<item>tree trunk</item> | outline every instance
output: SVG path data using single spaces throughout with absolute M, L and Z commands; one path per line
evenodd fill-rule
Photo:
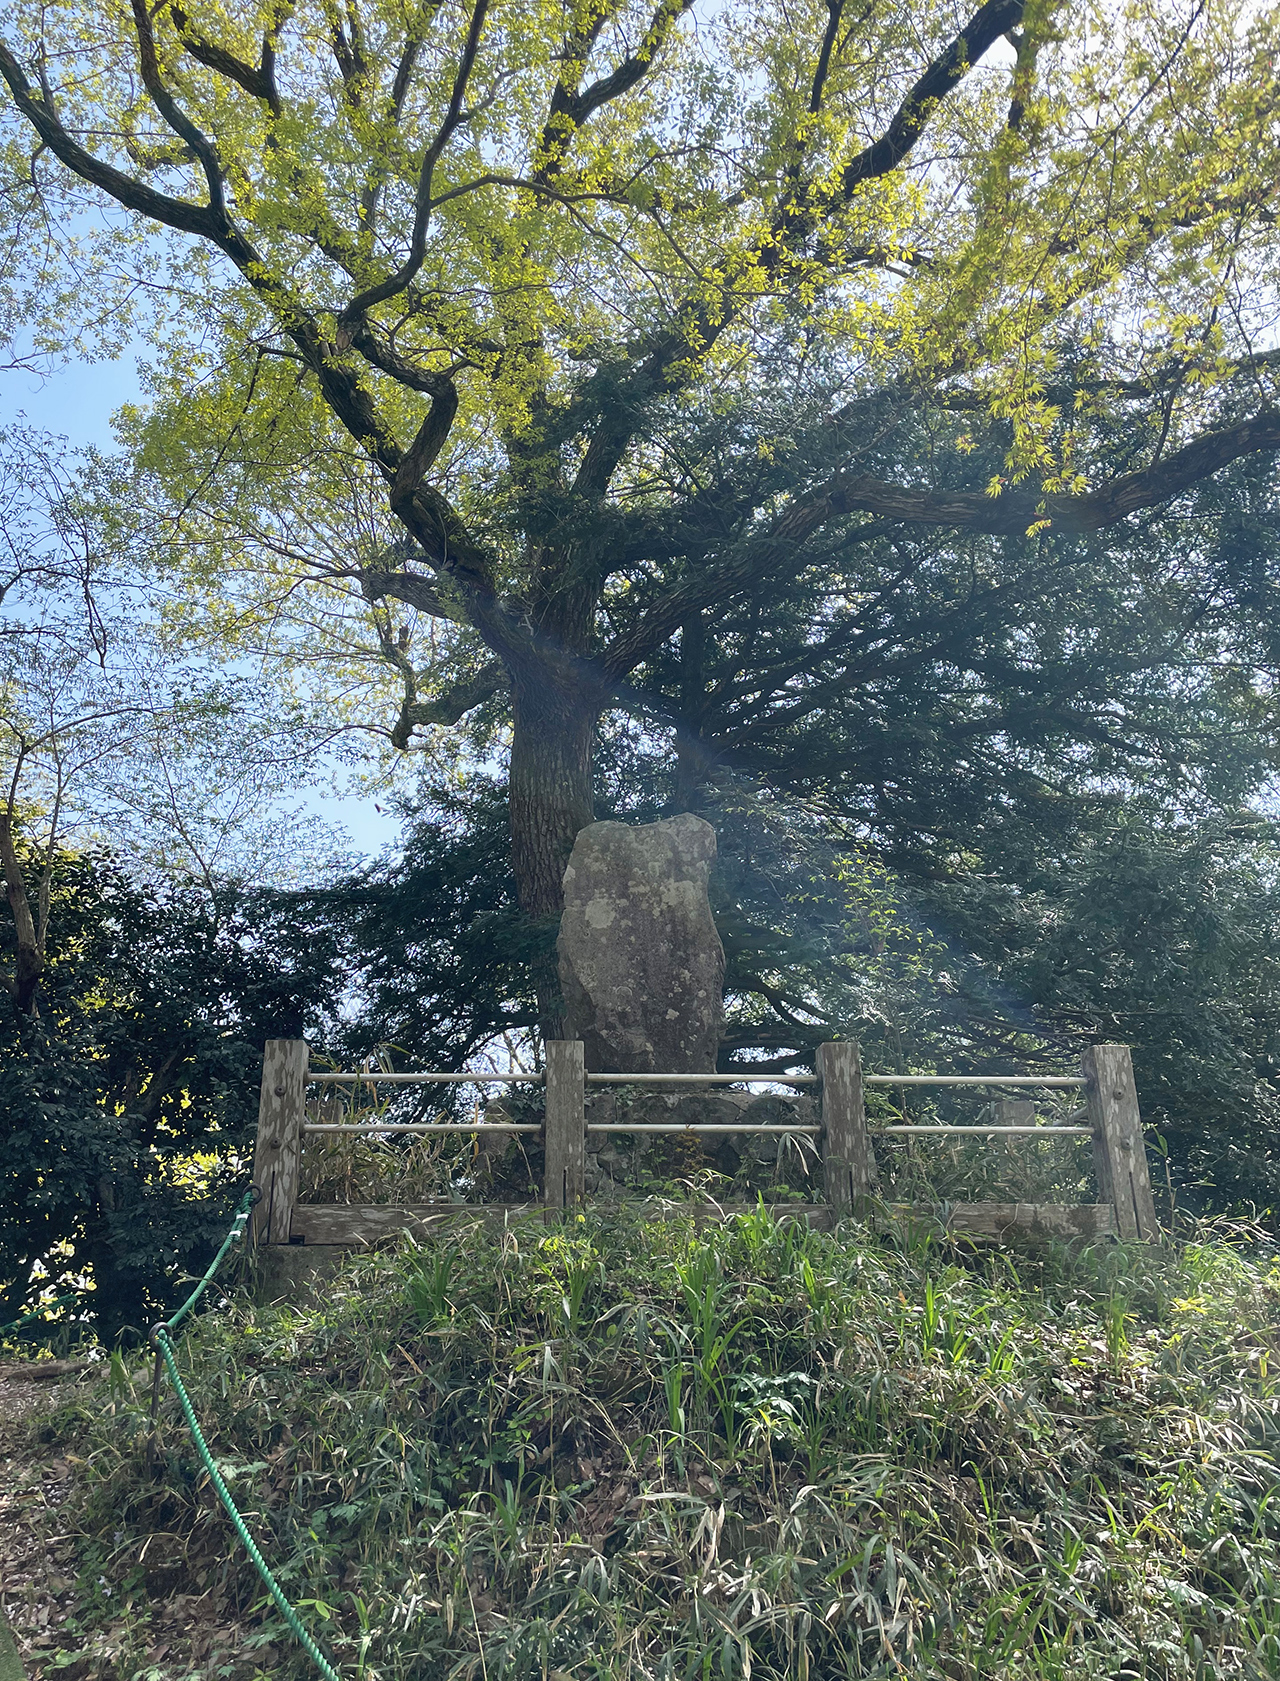
M 560 1037 L 562 1011 L 552 938 L 563 907 L 563 876 L 577 833 L 593 821 L 592 757 L 599 707 L 553 683 L 546 673 L 513 679 L 513 732 L 510 764 L 509 803 L 513 864 L 520 908 L 532 920 L 547 927 L 548 947 L 535 969 L 540 1028 L 545 1039 Z
M 697 810 L 698 791 L 706 781 L 711 759 L 700 739 L 706 703 L 704 671 L 706 637 L 704 615 L 696 612 L 682 626 L 680 652 L 680 717 L 676 735 L 677 764 L 671 809 L 672 814 Z
M 35 1014 L 37 991 L 44 967 L 42 941 L 33 918 L 24 878 L 15 847 L 11 815 L 0 812 L 0 874 L 3 878 L 15 928 L 16 944 L 14 974 L 9 980 L 9 987 L 18 1011 L 23 1014 Z

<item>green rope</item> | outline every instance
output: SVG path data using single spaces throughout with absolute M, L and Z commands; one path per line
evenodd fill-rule
M 48 1303 L 43 1304 L 20 1318 L 0 1326 L 0 1335 L 5 1335 L 9 1332 L 41 1318 L 51 1310 L 65 1304 L 79 1299 L 79 1292 L 64 1295 Z
M 338 1673 L 306 1629 L 282 1591 L 248 1529 L 211 1454 L 195 1414 L 191 1400 L 178 1371 L 170 1334 L 190 1312 L 208 1287 L 232 1244 L 241 1237 L 257 1194 L 251 1189 L 242 1200 L 231 1229 L 216 1257 L 187 1300 L 170 1319 L 151 1328 L 150 1340 L 164 1363 L 179 1400 L 190 1435 L 212 1483 L 237 1532 L 241 1542 L 284 1621 L 326 1681 L 342 1681 Z
M 174 1330 L 192 1310 L 210 1285 L 229 1249 L 242 1235 L 254 1203 L 258 1199 L 252 1187 L 241 1199 L 231 1229 L 207 1270 L 186 1301 L 164 1324 L 167 1329 Z
M 197 1421 L 192 1404 L 177 1369 L 167 1327 L 159 1326 L 152 1333 L 155 1344 L 163 1358 L 181 1406 L 189 1432 L 212 1483 L 239 1536 L 240 1540 L 286 1624 L 327 1681 L 341 1681 L 338 1673 L 315 1642 L 284 1595 L 249 1531 L 214 1461 Z

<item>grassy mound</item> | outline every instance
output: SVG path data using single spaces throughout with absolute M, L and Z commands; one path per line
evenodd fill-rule
M 895 1675 L 956 1678 L 1270 1676 L 1280 1672 L 1280 1504 L 1275 1502 L 1280 1269 L 1221 1240 L 1157 1252 L 1110 1247 L 1031 1260 L 967 1252 L 936 1239 L 901 1248 L 852 1223 L 830 1237 L 759 1212 L 716 1229 L 631 1214 L 455 1233 L 451 1241 L 357 1258 L 312 1308 L 266 1310 L 241 1300 L 205 1317 L 186 1338 L 182 1359 L 216 1456 L 289 1593 L 345 1672 L 375 1681 L 798 1678 Z M 73 1510 L 83 1537 L 83 1621 L 110 1619 L 118 1677 L 310 1672 L 276 1621 L 257 1611 L 258 1655 L 197 1671 L 146 1658 L 160 1606 L 175 1594 L 224 1596 L 248 1612 L 262 1597 L 166 1397 L 155 1464 L 147 1462 L 146 1396 L 117 1361 L 112 1387 L 42 1426 L 78 1468 Z M 91 1675 L 91 1629 L 64 1661 Z

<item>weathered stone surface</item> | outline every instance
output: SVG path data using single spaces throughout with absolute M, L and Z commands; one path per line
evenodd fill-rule
M 649 825 L 600 822 L 579 832 L 564 879 L 565 903 L 558 943 L 560 979 L 566 1007 L 565 1037 L 584 1041 L 587 1069 L 599 1072 L 714 1072 L 721 1026 L 724 955 L 708 902 L 707 884 L 716 848 L 713 827 L 689 813 Z

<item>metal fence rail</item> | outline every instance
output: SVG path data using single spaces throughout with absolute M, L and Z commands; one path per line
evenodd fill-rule
M 363 1084 L 378 1085 L 472 1084 L 477 1085 L 505 1082 L 545 1083 L 544 1072 L 494 1072 L 490 1073 L 450 1072 L 395 1073 L 372 1070 L 371 1071 L 306 1073 L 306 1082 L 313 1084 Z
M 499 1132 L 504 1133 L 541 1133 L 544 1127 L 539 1123 L 456 1122 L 416 1123 L 364 1122 L 360 1123 L 326 1123 L 304 1122 L 300 1131 L 308 1133 L 380 1135 L 387 1134 L 459 1133 Z
M 1024 1226 L 1057 1235 L 1096 1235 L 1108 1229 L 1125 1239 L 1152 1239 L 1158 1234 L 1129 1049 L 1103 1044 L 1085 1049 L 1079 1075 L 921 1074 L 863 1073 L 858 1046 L 850 1041 L 819 1046 L 813 1075 L 744 1070 L 719 1073 L 587 1073 L 580 1041 L 549 1041 L 545 1070 L 393 1073 L 376 1070 L 310 1072 L 308 1046 L 302 1041 L 269 1041 L 264 1055 L 262 1097 L 254 1172 L 263 1199 L 254 1223 L 259 1243 L 306 1242 L 308 1232 L 387 1233 L 397 1217 L 393 1208 L 336 1210 L 327 1222 L 319 1208 L 299 1213 L 295 1234 L 300 1149 L 305 1135 L 391 1136 L 411 1134 L 539 1135 L 544 1148 L 543 1206 L 550 1215 L 582 1203 L 587 1139 L 605 1134 L 710 1136 L 737 1135 L 813 1138 L 821 1155 L 826 1204 L 804 1206 L 836 1220 L 875 1197 L 876 1171 L 873 1140 L 878 1137 L 1091 1138 L 1099 1205 L 1045 1205 L 1019 1213 L 1024 1205 L 968 1204 L 968 1229 L 986 1233 Z M 330 1121 L 306 1115 L 307 1087 L 409 1087 L 517 1084 L 545 1088 L 544 1121 Z M 815 1091 L 820 1105 L 817 1120 L 769 1124 L 743 1119 L 694 1123 L 586 1119 L 588 1089 L 630 1086 L 675 1091 L 722 1087 L 768 1087 Z M 906 1123 L 868 1128 L 864 1100 L 866 1087 L 975 1088 L 997 1091 L 1083 1091 L 1086 1103 L 1060 1122 Z
M 809 1087 L 821 1084 L 817 1075 L 804 1075 L 732 1073 L 701 1074 L 697 1073 L 592 1073 L 584 1075 L 587 1085 L 642 1085 L 658 1087 L 737 1085 L 759 1085 L 770 1084 L 797 1087 Z
M 986 1125 L 916 1124 L 888 1124 L 873 1130 L 871 1136 L 919 1134 L 1000 1136 L 1004 1135 L 1052 1137 L 1072 1136 L 1089 1137 L 1093 1136 L 1091 1128 L 1050 1123 L 1039 1125 Z

